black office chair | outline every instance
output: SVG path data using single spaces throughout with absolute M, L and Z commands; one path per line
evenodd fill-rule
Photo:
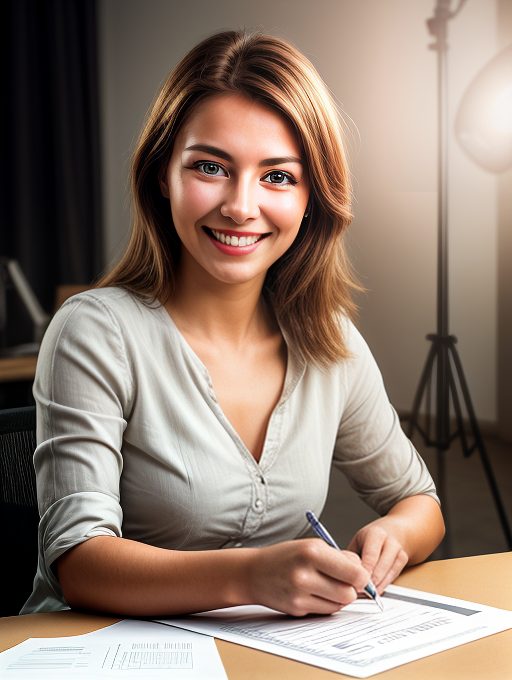
M 0 591 L 0 616 L 17 615 L 32 590 L 32 586 L 37 564 L 38 539 L 37 534 L 39 516 L 38 514 L 33 455 L 36 444 L 36 410 L 34 406 L 20 408 L 0 410 L 0 540 L 2 548 L 2 573 Z

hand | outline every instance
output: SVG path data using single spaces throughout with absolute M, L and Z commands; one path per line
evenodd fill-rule
M 370 574 L 373 582 L 380 594 L 384 591 L 387 586 L 397 577 L 409 561 L 409 557 L 401 542 L 387 525 L 386 518 L 381 518 L 367 525 L 358 531 L 348 545 L 348 549 L 353 551 L 360 555 L 362 564 Z
M 356 599 L 358 591 L 362 591 L 370 579 L 370 575 L 362 565 L 361 560 L 354 552 L 335 550 L 319 539 L 303 539 L 276 544 L 272 546 L 256 549 L 248 575 L 252 601 L 294 616 L 303 616 L 309 614 L 332 614 Z

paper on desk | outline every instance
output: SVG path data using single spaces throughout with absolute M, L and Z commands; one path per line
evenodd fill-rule
M 113 679 L 162 680 L 228 680 L 213 638 L 180 629 L 166 627 L 154 622 L 131 620 L 125 620 L 94 632 L 76 636 L 56 638 L 32 638 L 0 654 L 0 677 L 4 680 L 67 680 L 72 677 L 107 680 Z
M 258 606 L 223 609 L 179 619 L 169 619 L 162 622 L 211 635 L 226 640 L 356 677 L 364 678 L 403 664 L 507 629 L 512 628 L 512 612 L 402 587 L 390 586 L 383 597 L 384 609 L 382 614 L 371 599 L 359 600 L 332 616 L 295 618 Z

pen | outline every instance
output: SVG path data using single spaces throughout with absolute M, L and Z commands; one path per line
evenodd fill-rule
M 335 549 L 340 550 L 339 547 L 327 530 L 317 518 L 313 512 L 310 511 L 306 512 L 306 517 L 314 532 L 329 545 Z M 383 604 L 374 584 L 370 580 L 363 590 L 371 597 L 382 611 L 384 611 Z

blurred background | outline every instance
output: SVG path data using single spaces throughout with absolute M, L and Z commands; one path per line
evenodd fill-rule
M 347 239 L 355 268 L 367 292 L 359 298 L 359 325 L 381 368 L 392 404 L 407 418 L 429 346 L 424 336 L 436 327 L 437 211 L 437 150 L 436 57 L 426 25 L 436 0 L 273 0 L 246 1 L 164 0 L 6 0 L 1 5 L 3 99 L 1 132 L 0 271 L 4 294 L 0 299 L 0 349 L 0 409 L 31 403 L 31 379 L 35 357 L 30 326 L 35 316 L 43 323 L 73 286 L 88 286 L 121 252 L 129 231 L 130 213 L 127 183 L 131 154 L 147 110 L 166 75 L 188 49 L 214 31 L 245 27 L 279 35 L 291 40 L 314 62 L 343 111 L 354 190 L 354 221 Z M 475 163 L 455 140 L 454 123 L 464 94 L 487 63 L 512 43 L 512 3 L 508 0 L 468 0 L 448 26 L 448 186 L 450 332 L 454 332 L 477 416 L 488 448 L 508 514 L 512 511 L 512 169 L 491 172 Z M 462 457 L 456 442 L 446 456 L 448 500 L 453 536 L 451 556 L 507 549 L 478 456 Z M 338 540 L 347 541 L 355 528 L 372 515 L 337 477 L 324 514 Z M 23 322 L 18 292 L 6 262 L 16 260 L 32 295 L 32 314 Z M 436 456 L 419 441 L 415 441 L 436 476 Z M 7 351 L 13 345 L 26 347 L 17 353 Z

